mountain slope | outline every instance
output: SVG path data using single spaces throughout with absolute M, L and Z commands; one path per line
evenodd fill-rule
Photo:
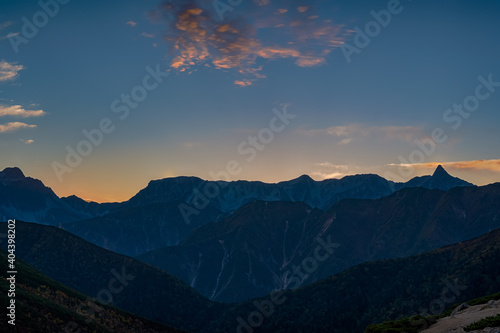
M 500 227 L 500 183 L 482 187 L 457 187 L 446 192 L 421 188 L 406 188 L 386 197 L 371 200 L 351 199 L 342 200 L 323 213 L 302 203 L 284 202 L 253 202 L 242 208 L 228 218 L 215 224 L 209 224 L 194 231 L 177 246 L 158 249 L 141 255 L 136 258 L 159 267 L 177 276 L 200 292 L 204 296 L 215 300 L 234 302 L 260 296 L 274 289 L 286 288 L 291 284 L 290 273 L 303 266 L 306 259 L 315 256 L 315 251 L 320 244 L 326 243 L 331 245 L 329 254 L 313 272 L 296 276 L 302 285 L 314 282 L 340 272 L 359 263 L 380 259 L 403 257 L 473 238 Z
M 141 255 L 137 259 L 153 264 L 179 277 L 206 297 L 222 301 L 238 301 L 265 294 L 276 287 L 284 271 L 301 256 L 302 246 L 309 241 L 311 231 L 308 226 L 321 216 L 322 212 L 318 209 L 313 209 L 303 203 L 256 201 L 245 206 L 223 221 L 204 226 L 196 230 L 177 246 L 165 248 Z
M 220 306 L 208 301 L 178 279 L 156 268 L 137 261 L 132 258 L 117 254 L 89 243 L 76 236 L 54 227 L 16 221 L 16 256 L 49 277 L 69 287 L 103 301 L 146 318 L 171 326 L 176 327 L 189 331 L 199 330 Z M 6 248 L 6 239 L 0 239 L 1 248 Z M 6 228 L 5 223 L 0 223 L 0 228 Z
M 336 275 L 293 291 L 288 291 L 235 305 L 205 328 L 203 332 L 222 332 L 238 330 L 242 332 L 281 332 L 350 333 L 363 332 L 368 324 L 410 315 L 439 313 L 452 304 L 500 291 L 500 230 L 497 229 L 478 238 L 406 258 L 375 261 L 361 264 Z M 418 327 L 425 327 L 424 321 L 417 321 L 413 324 Z
M 15 301 L 16 311 L 15 326 L 8 324 L 9 317 L 0 321 L 0 331 L 7 332 L 15 328 L 19 332 L 54 332 L 75 331 L 76 329 L 80 332 L 144 332 L 181 333 L 182 331 L 155 323 L 118 309 L 98 302 L 81 293 L 66 287 L 42 274 L 20 260 L 16 260 L 16 273 Z M 7 295 L 10 287 L 5 275 L 8 270 L 7 252 L 0 250 L 0 268 L 2 276 L 0 280 L 0 299 L 2 304 L 10 304 L 10 299 Z

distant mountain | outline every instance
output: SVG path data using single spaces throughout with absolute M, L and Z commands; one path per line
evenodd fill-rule
M 375 261 L 361 264 L 336 275 L 298 289 L 279 293 L 237 304 L 224 312 L 204 328 L 202 332 L 239 332 L 300 333 L 304 332 L 327 333 L 362 333 L 369 324 L 419 314 L 437 314 L 457 303 L 500 291 L 500 230 L 495 230 L 487 234 L 475 239 L 406 258 Z M 424 328 L 426 324 L 422 319 L 411 323 L 418 328 Z M 387 332 L 404 332 L 389 329 Z
M 315 181 L 305 175 L 293 180 L 272 184 L 253 181 L 207 181 L 194 177 L 177 177 L 151 181 L 148 185 L 129 200 L 121 203 L 110 203 L 100 204 L 93 202 L 87 202 L 75 196 L 59 198 L 39 181 L 25 177 L 18 168 L 6 169 L 0 173 L 0 200 L 0 217 L 33 221 L 44 224 L 61 225 L 64 229 L 76 234 L 98 245 L 122 254 L 134 256 L 158 248 L 177 244 L 196 228 L 211 222 L 216 222 L 228 217 L 241 207 L 255 200 L 304 202 L 311 207 L 326 210 L 340 200 L 349 198 L 370 199 L 384 197 L 404 187 L 413 186 L 433 188 L 437 184 L 444 190 L 457 186 L 466 186 L 470 184 L 450 176 L 443 176 L 439 166 L 434 175 L 416 178 L 407 183 L 395 183 L 376 175 L 358 175 L 320 181 Z
M 74 195 L 70 195 L 72 196 L 64 197 L 60 198 L 64 203 L 71 207 L 75 210 L 85 212 L 93 217 L 97 216 L 101 216 L 109 213 L 120 207 L 120 203 L 99 203 L 90 201 L 86 201 Z
M 177 244 L 194 229 L 209 222 L 217 220 L 226 215 L 213 207 L 207 207 L 200 216 L 195 216 L 191 219 L 189 224 L 185 221 L 179 209 L 180 201 L 168 201 L 170 202 L 146 204 L 135 206 L 124 204 L 118 208 L 102 216 L 97 216 L 90 219 L 64 224 L 62 228 L 100 246 L 118 253 L 134 256 L 160 247 Z
M 443 167 L 439 165 L 434 172 L 432 176 L 425 176 L 417 177 L 413 178 L 405 184 L 405 187 L 421 187 L 429 189 L 438 189 L 446 191 L 451 188 L 455 187 L 474 186 L 473 184 L 452 176 L 447 173 Z
M 194 231 L 177 246 L 161 248 L 141 255 L 136 258 L 159 267 L 179 277 L 206 297 L 217 301 L 234 302 L 264 295 L 274 289 L 288 288 L 298 278 L 302 286 L 340 272 L 359 263 L 380 259 L 403 257 L 473 238 L 500 227 L 500 183 L 479 187 L 457 187 L 446 192 L 421 188 L 406 188 L 380 199 L 342 199 L 326 212 L 311 208 L 304 203 L 256 201 L 245 206 L 223 221 L 206 225 Z M 314 271 L 307 274 L 292 273 L 307 260 L 316 256 L 315 252 L 320 244 L 339 244 L 330 248 L 331 252 Z
M 363 175 L 347 176 L 341 179 L 329 179 L 318 182 L 305 175 L 293 180 L 272 184 L 244 181 L 227 182 L 221 181 L 207 181 L 193 177 L 180 177 L 151 181 L 147 186 L 128 201 L 123 203 L 111 213 L 84 221 L 64 225 L 65 229 L 99 245 L 117 252 L 133 256 L 161 247 L 176 245 L 194 229 L 211 222 L 216 222 L 228 217 L 244 205 L 256 200 L 269 201 L 282 201 L 303 202 L 313 208 L 328 209 L 340 200 L 348 198 L 372 199 L 386 196 L 401 188 L 419 186 L 424 187 L 438 183 L 445 190 L 453 187 L 472 185 L 466 182 L 457 183 L 456 178 L 447 179 L 438 172 L 428 177 L 428 181 L 419 185 L 415 179 L 412 183 L 395 183 L 376 175 Z M 217 194 L 210 199 L 211 192 Z M 131 237 L 132 233 L 142 237 Z
M 55 225 L 85 219 L 91 216 L 89 213 L 75 209 L 64 202 L 49 188 L 44 185 L 41 181 L 30 177 L 26 177 L 19 168 L 14 167 L 12 168 L 6 168 L 0 172 L 0 218 L 4 220 L 11 219 L 19 219 L 30 220 L 45 224 Z
M 147 320 L 92 299 L 85 295 L 69 288 L 49 278 L 18 259 L 16 263 L 15 302 L 16 311 L 15 326 L 9 324 L 10 317 L 4 317 L 0 322 L 0 331 L 5 332 L 15 331 L 22 332 L 96 332 L 110 333 L 114 332 L 177 333 L 185 332 Z M 10 304 L 8 293 L 10 286 L 7 280 L 6 272 L 9 271 L 7 253 L 0 249 L 0 268 L 1 272 L 0 287 L 0 299 L 3 306 Z
M 98 247 L 74 235 L 55 227 L 16 221 L 16 256 L 49 277 L 67 286 L 92 297 L 145 318 L 188 331 L 197 331 L 220 310 L 220 306 L 203 298 L 194 290 L 176 278 L 156 268 L 133 259 Z M 0 238 L 1 249 L 6 249 L 7 238 Z M 6 230 L 6 223 L 0 223 L 1 230 Z

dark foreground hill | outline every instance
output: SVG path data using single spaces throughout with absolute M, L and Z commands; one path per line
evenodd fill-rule
M 15 299 L 15 317 L 14 321 L 9 317 L 4 317 L 0 322 L 0 331 L 5 332 L 95 332 L 105 333 L 120 332 L 126 333 L 130 332 L 159 333 L 182 333 L 183 331 L 165 326 L 142 318 L 114 307 L 104 304 L 92 299 L 49 278 L 20 260 L 15 261 L 16 270 L 15 289 L 15 297 L 8 297 L 8 292 L 10 288 L 10 283 L 7 279 L 6 273 L 8 269 L 7 253 L 0 249 L 0 268 L 1 272 L 0 287 L 0 300 L 3 307 L 9 305 L 11 299 Z M 10 320 L 14 325 L 8 324 Z
M 197 331 L 212 318 L 220 306 L 207 300 L 177 278 L 156 268 L 133 259 L 98 247 L 76 236 L 55 227 L 16 221 L 16 256 L 49 277 L 67 286 L 98 300 L 131 312 L 142 317 L 189 331 Z M 6 238 L 0 238 L 0 247 L 6 250 Z M 6 223 L 0 223 L 0 230 L 6 230 Z
M 358 265 L 339 274 L 295 290 L 288 290 L 241 303 L 225 305 L 208 301 L 177 279 L 158 269 L 100 248 L 62 230 L 53 227 L 17 222 L 16 227 L 16 246 L 18 256 L 54 279 L 96 298 L 144 317 L 192 332 L 236 332 L 240 333 L 257 332 L 362 332 L 368 324 L 420 313 L 429 314 L 441 312 L 449 305 L 500 290 L 500 230 L 495 230 L 478 238 L 406 258 L 374 261 Z M 298 274 L 290 274 L 291 285 L 297 285 Z M 310 273 L 315 272 L 311 265 Z

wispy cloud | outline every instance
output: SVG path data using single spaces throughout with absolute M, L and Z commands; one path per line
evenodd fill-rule
M 310 130 L 300 129 L 296 130 L 301 134 L 312 137 L 319 136 L 332 136 L 338 139 L 338 145 L 344 145 L 363 138 L 373 138 L 377 137 L 383 139 L 394 139 L 409 142 L 413 142 L 415 139 L 423 136 L 423 128 L 412 126 L 370 126 L 357 123 L 340 126 L 335 126 L 319 129 L 308 129 Z
M 395 167 L 406 167 L 416 169 L 428 169 L 433 170 L 439 165 L 441 165 L 447 169 L 464 170 L 479 170 L 487 171 L 500 172 L 500 159 L 492 159 L 488 160 L 476 160 L 466 161 L 444 162 L 430 162 L 426 163 L 404 164 L 388 164 L 388 166 Z
M 329 20 L 309 20 L 310 7 L 291 7 L 283 6 L 277 7 L 268 1 L 258 1 L 248 6 L 237 15 L 237 7 L 231 13 L 231 17 L 221 22 L 209 2 L 197 0 L 185 0 L 173 2 L 163 2 L 150 16 L 158 21 L 165 17 L 167 27 L 164 39 L 169 45 L 172 58 L 171 67 L 180 70 L 195 70 L 196 65 L 207 66 L 222 70 L 230 70 L 240 76 L 234 83 L 241 86 L 247 86 L 266 76 L 261 73 L 266 60 L 291 59 L 300 67 L 310 67 L 324 64 L 329 53 L 343 43 L 342 25 L 333 23 Z
M 326 179 L 341 178 L 345 176 L 350 175 L 356 174 L 359 172 L 359 168 L 354 166 L 344 165 L 336 165 L 329 162 L 321 162 L 314 164 L 315 171 L 311 172 L 311 175 L 319 177 L 322 179 Z
M 31 139 L 27 140 L 20 139 L 20 141 L 26 144 L 30 144 L 34 143 L 34 140 Z
M 0 31 L 1 31 L 12 25 L 15 22 L 11 21 L 4 21 L 6 22 L 1 22 L 0 25 Z
M 17 36 L 21 33 L 19 32 L 12 33 L 12 32 L 4 36 L 0 36 L 0 41 L 16 36 Z
M 37 117 L 42 116 L 46 114 L 47 113 L 42 110 L 28 110 L 24 109 L 21 105 L 5 106 L 0 105 L 0 117 L 5 116 L 15 116 L 24 118 L 33 117 Z
M 4 81 L 13 80 L 17 78 L 19 74 L 19 71 L 23 70 L 25 68 L 21 65 L 17 65 L 16 63 L 10 63 L 5 60 L 1 59 L 3 60 L 0 60 L 0 81 Z
M 146 38 L 153 38 L 154 36 L 153 34 L 149 34 L 144 32 L 140 35 Z
M 10 122 L 4 125 L 0 124 L 0 133 L 10 132 L 15 131 L 22 128 L 34 128 L 37 126 L 35 125 L 30 125 L 25 123 L 19 122 Z
M 129 22 L 125 23 L 131 27 L 134 27 L 138 24 L 136 22 L 132 21 L 127 21 Z

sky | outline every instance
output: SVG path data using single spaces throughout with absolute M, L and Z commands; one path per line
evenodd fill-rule
M 500 4 L 497 0 L 473 1 L 350 1 L 204 0 L 192 1 L 128 0 L 112 1 L 42 0 L 0 1 L 0 169 L 16 165 L 28 176 L 40 179 L 60 196 L 76 195 L 84 199 L 102 202 L 127 200 L 154 179 L 179 176 L 195 176 L 205 179 L 284 181 L 306 174 L 317 180 L 371 172 L 395 181 L 405 181 L 417 175 L 430 174 L 441 163 L 449 173 L 479 185 L 500 181 L 500 61 Z

